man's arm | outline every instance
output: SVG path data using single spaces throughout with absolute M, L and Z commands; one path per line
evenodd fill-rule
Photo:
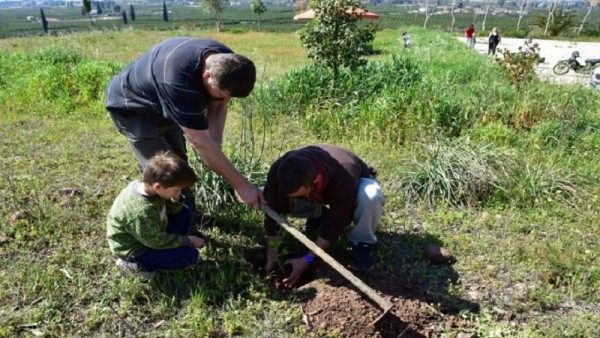
M 224 128 L 227 116 L 228 106 L 230 99 L 219 101 L 214 100 L 208 105 L 206 114 L 208 122 L 209 128 L 209 133 L 212 140 L 220 147 L 222 143 L 223 133 Z
M 261 191 L 247 180 L 231 163 L 221 150 L 217 143 L 214 142 L 208 130 L 197 130 L 181 127 L 187 138 L 208 168 L 224 178 L 234 189 L 237 197 L 239 201 L 250 205 L 257 210 L 260 208 L 260 203 L 264 203 L 264 198 Z

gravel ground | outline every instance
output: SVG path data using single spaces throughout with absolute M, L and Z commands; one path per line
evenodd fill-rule
M 591 77 L 579 74 L 575 74 L 572 70 L 567 74 L 561 76 L 557 76 L 552 72 L 552 68 L 559 60 L 568 59 L 573 51 L 579 51 L 582 58 L 587 59 L 591 59 L 600 58 L 600 43 L 592 42 L 576 42 L 552 40 L 533 40 L 533 42 L 538 44 L 540 48 L 540 55 L 545 58 L 545 62 L 539 65 L 537 69 L 538 74 L 550 81 L 555 81 L 561 83 L 578 83 L 584 85 L 589 85 Z M 501 42 L 498 48 L 506 48 L 512 51 L 518 51 L 518 47 L 524 46 L 526 39 L 510 38 L 502 38 Z M 477 38 L 475 49 L 482 54 L 487 54 L 487 38 Z

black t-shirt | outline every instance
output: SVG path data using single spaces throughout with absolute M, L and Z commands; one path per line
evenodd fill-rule
M 491 33 L 489 37 L 489 43 L 498 44 L 500 39 L 499 34 L 495 34 Z
M 109 111 L 133 113 L 148 117 L 167 124 L 174 122 L 183 127 L 198 130 L 208 130 L 208 123 L 204 112 L 211 98 L 202 85 L 202 75 L 203 61 L 207 53 L 234 53 L 228 47 L 214 40 L 188 37 L 179 37 L 166 40 L 154 46 L 144 54 L 125 68 L 113 78 L 107 88 L 106 107 Z

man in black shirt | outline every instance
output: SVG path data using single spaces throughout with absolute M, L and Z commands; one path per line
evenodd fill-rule
M 247 180 L 231 163 L 221 150 L 222 135 L 227 115 L 228 104 L 233 97 L 247 97 L 253 89 L 256 78 L 256 71 L 253 62 L 245 57 L 234 53 L 226 46 L 214 40 L 186 37 L 179 37 L 166 40 L 152 47 L 144 54 L 125 68 L 111 80 L 106 92 L 106 107 L 118 130 L 126 137 L 142 169 L 151 157 L 159 151 L 172 151 L 187 161 L 184 135 L 209 169 L 223 177 L 234 189 L 239 200 L 257 209 L 264 200 L 261 191 Z M 184 192 L 187 205 L 195 212 L 194 194 L 189 189 Z

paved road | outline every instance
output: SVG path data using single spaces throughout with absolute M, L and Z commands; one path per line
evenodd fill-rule
M 572 70 L 567 74 L 561 76 L 557 76 L 552 72 L 552 68 L 559 60 L 568 59 L 573 51 L 579 51 L 582 58 L 589 59 L 600 58 L 600 43 L 592 42 L 576 42 L 552 40 L 534 40 L 533 42 L 538 44 L 540 48 L 540 55 L 545 58 L 545 62 L 537 67 L 537 72 L 542 77 L 550 81 L 554 81 L 562 83 L 578 83 L 584 85 L 589 85 L 590 76 L 575 74 Z M 524 46 L 526 39 L 508 38 L 503 38 L 498 48 L 506 48 L 512 51 L 518 51 L 518 47 Z M 475 49 L 482 54 L 487 54 L 487 38 L 478 38 Z

